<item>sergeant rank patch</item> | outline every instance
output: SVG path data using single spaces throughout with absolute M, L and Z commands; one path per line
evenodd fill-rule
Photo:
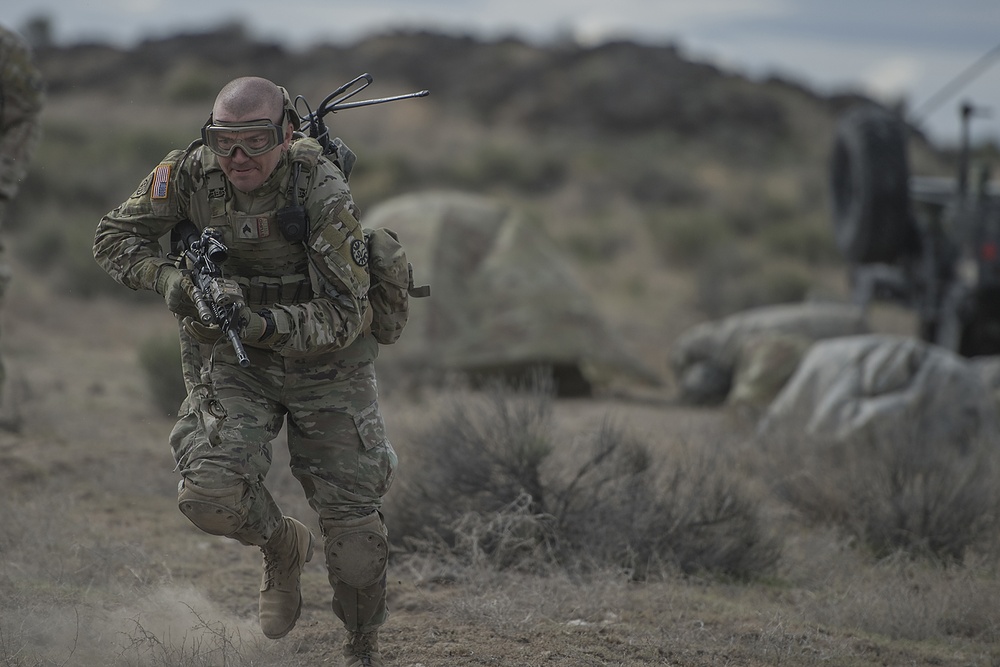
M 267 238 L 270 234 L 270 222 L 268 216 L 259 216 L 255 217 L 249 217 L 238 221 L 238 237 L 245 239 L 262 239 Z

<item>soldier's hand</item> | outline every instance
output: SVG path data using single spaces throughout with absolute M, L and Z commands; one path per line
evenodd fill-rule
M 264 317 L 258 312 L 251 311 L 248 307 L 244 306 L 240 311 L 238 315 L 238 320 L 240 327 L 240 337 L 243 342 L 250 344 L 255 344 L 259 343 L 267 327 L 267 323 Z
M 239 313 L 240 337 L 244 343 L 257 347 L 269 348 L 283 337 L 289 331 L 290 327 L 287 314 L 283 311 L 270 308 L 263 308 L 257 311 L 252 311 L 244 306 Z
M 182 317 L 197 315 L 197 310 L 191 296 L 194 286 L 189 273 L 171 265 L 164 265 L 157 274 L 154 286 L 155 291 L 163 296 L 168 309 L 172 312 Z
M 206 344 L 213 344 L 219 340 L 223 335 L 220 327 L 216 325 L 206 325 L 192 317 L 188 316 L 183 318 L 181 323 L 184 331 L 201 343 Z

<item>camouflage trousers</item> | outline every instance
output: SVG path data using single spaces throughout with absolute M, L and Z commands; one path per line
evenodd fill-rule
M 243 526 L 230 537 L 248 545 L 264 545 L 282 520 L 282 512 L 263 483 L 272 462 L 272 442 L 286 425 L 291 471 L 302 487 L 309 504 L 318 515 L 320 525 L 367 517 L 378 511 L 395 475 L 397 457 L 387 436 L 379 408 L 374 363 L 378 345 L 368 334 L 346 350 L 323 356 L 295 358 L 247 347 L 252 365 L 242 369 L 227 342 L 218 343 L 194 380 L 196 343 L 182 336 L 182 353 L 189 392 L 169 439 L 181 478 L 205 489 L 225 489 L 241 481 L 245 484 L 241 512 L 247 518 Z M 384 621 L 385 580 L 365 595 L 382 597 L 381 613 L 371 620 L 373 627 Z M 339 585 L 331 575 L 331 583 L 336 591 Z

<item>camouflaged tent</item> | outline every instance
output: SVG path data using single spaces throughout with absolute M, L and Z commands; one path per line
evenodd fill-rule
M 536 368 L 550 368 L 561 395 L 587 395 L 596 387 L 623 380 L 658 384 L 658 378 L 621 348 L 616 336 L 597 310 L 568 258 L 516 207 L 491 198 L 461 193 L 423 193 L 403 196 L 382 203 L 365 214 L 363 223 L 366 228 L 386 227 L 398 233 L 414 270 L 415 284 L 431 284 L 431 297 L 411 300 L 410 321 L 399 342 L 382 350 L 383 357 L 417 367 L 482 375 L 518 375 Z
M 911 338 L 886 334 L 870 334 L 825 340 L 815 343 L 804 357 L 795 373 L 770 405 L 757 425 L 760 438 L 790 437 L 796 442 L 811 445 L 853 441 L 873 446 L 894 442 L 918 442 L 938 447 L 967 448 L 975 438 L 995 433 L 998 423 L 997 405 L 984 373 L 968 360 L 944 348 Z
M 700 323 L 683 332 L 671 348 L 670 364 L 678 383 L 680 400 L 694 404 L 717 404 L 725 402 L 735 387 L 734 402 L 762 405 L 769 401 L 792 372 L 811 341 L 867 333 L 869 328 L 864 309 L 851 304 L 805 302 L 764 306 L 743 311 L 717 320 Z

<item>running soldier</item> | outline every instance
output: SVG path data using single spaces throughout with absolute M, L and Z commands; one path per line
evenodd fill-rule
M 382 665 L 377 632 L 386 619 L 387 531 L 379 508 L 392 481 L 397 461 L 380 413 L 374 365 L 379 345 L 371 331 L 372 311 L 367 295 L 370 283 L 367 248 L 344 171 L 337 161 L 322 155 L 319 142 L 296 133 L 299 118 L 285 90 L 266 79 L 245 76 L 228 83 L 219 93 L 200 140 L 168 154 L 141 183 L 129 199 L 102 218 L 95 235 L 94 258 L 115 280 L 132 289 L 156 290 L 180 321 L 182 358 L 188 394 L 169 439 L 180 476 L 178 506 L 200 530 L 261 548 L 264 568 L 259 601 L 259 625 L 268 638 L 281 638 L 293 629 L 302 608 L 300 574 L 314 551 L 314 536 L 304 524 L 283 514 L 263 482 L 271 461 L 271 442 L 286 424 L 291 469 L 319 520 L 334 612 L 349 632 L 344 649 L 345 665 Z M 218 230 L 228 251 L 222 290 L 238 297 L 238 334 L 250 363 L 242 365 L 236 349 L 216 326 L 204 326 L 196 314 L 189 267 L 164 255 L 159 241 L 185 220 Z

